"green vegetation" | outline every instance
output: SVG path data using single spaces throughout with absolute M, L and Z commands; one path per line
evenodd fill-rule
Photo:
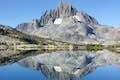
M 89 44 L 87 45 L 86 46 L 86 50 L 90 51 L 94 51 L 103 50 L 104 48 L 104 46 L 100 44 Z
M 109 45 L 108 44 L 107 49 L 114 52 L 120 53 L 120 44 L 115 44 L 113 45 Z

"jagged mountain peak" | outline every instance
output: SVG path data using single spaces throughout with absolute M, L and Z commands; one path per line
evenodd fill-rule
M 72 6 L 72 4 L 67 3 L 63 1 L 60 1 L 62 2 L 58 5 L 57 9 L 59 12 L 61 17 L 65 17 L 77 15 L 75 14 L 78 12 L 76 8 Z
M 76 8 L 75 8 L 70 4 L 66 3 L 62 1 L 61 4 L 60 2 L 56 9 L 51 9 L 49 12 L 48 10 L 46 11 L 45 12 L 41 17 L 40 20 L 41 25 L 48 24 L 46 23 L 51 23 L 57 18 L 63 18 L 72 16 L 76 15 L 77 11 L 78 12 Z
M 83 11 L 78 11 L 75 7 L 74 8 L 72 4 L 64 2 L 65 1 L 61 1 L 57 7 L 56 9 L 51 9 L 49 12 L 48 10 L 42 15 L 40 19 L 40 23 L 41 25 L 50 24 L 54 23 L 55 19 L 60 18 L 66 18 L 70 19 L 67 17 L 71 17 L 71 16 L 75 18 L 79 21 L 89 24 L 98 24 L 98 21 L 94 18 Z
M 56 19 L 58 18 L 62 18 L 63 19 L 61 20 L 59 19 L 58 21 L 62 22 L 63 21 L 64 23 L 64 19 L 63 18 L 67 18 L 68 20 L 66 21 L 69 21 L 69 17 L 72 17 L 78 20 L 79 21 L 89 24 L 98 24 L 97 20 L 91 16 L 86 13 L 82 11 L 78 11 L 75 7 L 72 6 L 72 4 L 64 2 L 65 1 L 61 1 L 57 6 L 57 8 L 49 10 L 46 10 L 44 14 L 39 18 L 41 19 L 34 19 L 32 22 L 28 23 L 23 23 L 18 25 L 17 28 L 19 29 L 22 25 L 22 28 L 26 29 L 24 28 L 25 26 L 29 26 L 30 23 L 30 25 L 32 30 L 33 30 L 40 27 L 45 25 L 48 24 L 53 24 Z M 25 28 L 27 29 L 29 28 Z

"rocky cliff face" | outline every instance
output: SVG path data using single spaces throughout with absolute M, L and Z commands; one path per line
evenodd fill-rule
M 40 21 L 40 23 L 43 25 L 51 23 L 49 22 L 53 23 L 53 21 L 57 18 L 63 17 L 61 18 L 66 17 L 68 17 L 76 15 L 77 11 L 78 12 L 72 5 L 64 3 L 65 2 L 61 2 L 60 5 L 58 5 L 57 9 L 52 9 L 54 10 L 47 11 L 41 16 Z
M 78 17 L 80 20 L 89 24 L 98 24 L 98 23 L 94 18 L 90 16 L 86 13 L 82 11 L 79 12 L 79 11 L 70 4 L 69 4 L 62 2 L 58 5 L 57 9 L 52 9 L 54 10 L 47 11 L 41 16 L 40 21 L 41 25 L 50 24 L 50 23 L 54 23 L 55 19 L 58 18 L 67 18 L 73 16 L 74 18 Z
M 17 30 L 27 34 L 35 35 L 40 37 L 47 38 L 55 40 L 68 42 L 73 43 L 80 43 L 81 41 L 92 42 L 104 42 L 108 40 L 109 41 L 113 41 L 120 40 L 119 35 L 118 37 L 119 30 L 115 28 L 108 28 L 105 26 L 100 25 L 96 19 L 86 13 L 82 11 L 79 11 L 70 4 L 69 4 L 62 2 L 56 7 L 58 8 L 48 11 L 47 11 L 42 15 L 40 19 L 33 20 L 32 22 L 28 23 L 23 23 L 17 26 L 16 28 Z M 110 37 L 113 35 L 114 35 L 114 38 Z

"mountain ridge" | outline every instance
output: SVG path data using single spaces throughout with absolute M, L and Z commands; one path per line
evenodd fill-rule
M 23 33 L 30 35 L 32 35 L 44 38 L 60 41 L 72 43 L 79 44 L 82 42 L 93 43 L 98 42 L 103 43 L 107 41 L 118 41 L 120 40 L 119 33 L 119 28 L 105 27 L 107 26 L 102 25 L 93 17 L 82 11 L 79 11 L 70 4 L 66 3 L 62 1 L 57 7 L 56 9 L 52 9 L 48 11 L 48 9 L 39 19 L 35 19 L 31 21 L 33 22 L 26 23 L 22 23 L 17 26 L 16 29 L 17 30 Z
M 56 9 L 52 9 L 48 11 L 47 9 L 44 14 L 40 17 L 40 19 L 34 19 L 34 20 L 32 20 L 32 22 L 29 23 L 24 23 L 23 24 L 22 23 L 20 24 L 15 28 L 20 31 L 24 30 L 25 27 L 27 32 L 27 30 L 29 31 L 29 30 L 31 31 L 31 30 L 36 30 L 36 29 L 41 27 L 47 24 L 47 25 L 53 24 L 56 18 L 57 19 L 57 18 L 67 18 L 67 17 L 74 16 L 74 18 L 77 18 L 78 19 L 77 16 L 74 15 L 77 15 L 82 18 L 81 21 L 86 22 L 89 24 L 91 23 L 91 24 L 98 24 L 98 21 L 95 20 L 93 17 L 90 16 L 87 13 L 84 12 L 83 11 L 79 12 L 76 8 L 73 7 L 71 4 L 68 4 L 64 2 L 61 2 L 57 7 Z M 29 29 L 27 29 L 27 27 L 29 27 Z M 35 27 L 34 25 L 36 25 Z M 30 28 L 32 29 L 30 30 Z M 79 19 L 80 20 L 80 19 Z M 23 29 L 22 28 L 23 28 Z M 22 30 L 21 29 L 22 29 Z M 24 32 L 24 31 L 23 32 Z

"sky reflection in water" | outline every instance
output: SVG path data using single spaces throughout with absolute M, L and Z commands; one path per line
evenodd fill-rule
M 1 67 L 0 68 L 0 80 L 46 80 L 46 79 L 43 74 L 39 71 L 35 70 L 30 69 L 32 68 L 27 68 L 23 67 L 16 63 L 13 64 Z
M 14 64 L 3 65 L 5 66 L 0 66 L 0 80 L 47 80 L 47 79 L 44 75 L 40 70 L 34 70 L 30 67 L 26 67 L 21 65 L 18 63 L 12 63 Z M 97 69 L 90 73 L 86 76 L 78 79 L 77 78 L 71 79 L 74 80 L 120 80 L 120 68 L 114 65 L 110 66 L 106 66 L 98 67 Z M 31 63 L 30 65 L 32 65 Z
M 45 76 L 41 73 L 41 71 L 34 70 L 30 68 L 25 68 L 16 63 L 13 64 L 1 67 L 0 68 L 0 80 L 47 80 Z M 120 80 L 120 69 L 115 66 L 103 66 L 105 67 L 100 67 L 98 68 L 94 71 L 81 79 L 82 80 Z M 76 80 L 80 80 L 78 79 L 73 79 Z

